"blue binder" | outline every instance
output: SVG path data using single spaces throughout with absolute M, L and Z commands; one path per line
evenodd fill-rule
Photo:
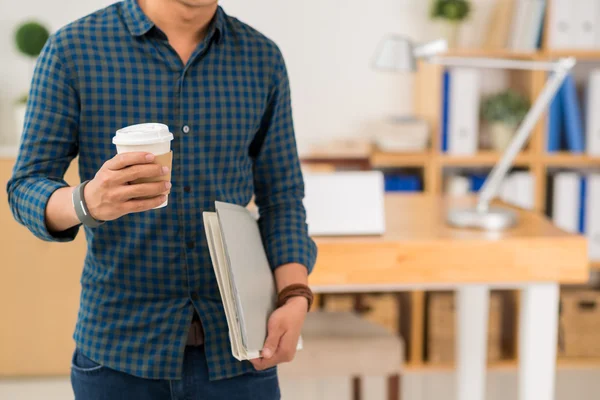
M 418 176 L 410 175 L 385 175 L 384 179 L 385 187 L 385 192 L 410 192 L 421 191 L 422 189 L 421 181 Z
M 547 134 L 547 152 L 558 152 L 561 148 L 561 140 L 563 129 L 563 111 L 561 95 L 560 93 L 561 87 L 555 96 L 549 107 L 548 129 Z
M 572 152 L 577 153 L 581 153 L 585 151 L 584 136 L 582 122 L 581 109 L 579 103 L 575 82 L 572 75 L 568 75 L 565 80 L 563 86 L 560 91 L 564 113 L 564 117 L 567 148 Z
M 444 71 L 443 80 L 442 107 L 441 135 L 441 149 L 445 154 L 448 150 L 449 118 L 450 106 L 449 102 L 450 90 L 450 72 L 447 70 Z

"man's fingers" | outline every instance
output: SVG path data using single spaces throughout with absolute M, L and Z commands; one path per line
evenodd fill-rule
M 154 208 L 159 206 L 167 200 L 167 196 L 161 195 L 150 199 L 138 200 L 131 200 L 124 203 L 125 212 L 128 214 L 131 213 L 140 212 L 150 210 Z
M 260 371 L 268 369 L 274 367 L 279 363 L 282 362 L 275 357 L 270 358 L 272 359 L 266 359 L 262 358 L 250 360 L 256 370 Z
M 118 154 L 114 157 L 106 162 L 105 165 L 108 169 L 116 171 L 116 170 L 120 170 L 129 166 L 140 164 L 146 164 L 154 162 L 155 157 L 152 153 L 138 152 L 129 152 L 127 153 L 122 153 Z
M 261 352 L 261 357 L 265 359 L 270 359 L 274 355 L 277 350 L 279 346 L 280 340 L 284 332 L 282 328 L 276 323 L 271 323 L 269 325 L 267 338 Z
M 154 178 L 163 176 L 168 174 L 170 168 L 162 166 L 158 164 L 150 163 L 152 164 L 138 164 L 131 166 L 125 168 L 118 171 L 114 172 L 116 184 L 122 184 L 135 181 L 139 179 L 148 178 Z
M 171 187 L 171 182 L 159 181 L 161 182 L 142 183 L 130 185 L 125 185 L 114 189 L 115 196 L 115 200 L 120 201 L 125 201 L 147 197 L 153 197 L 168 193 Z

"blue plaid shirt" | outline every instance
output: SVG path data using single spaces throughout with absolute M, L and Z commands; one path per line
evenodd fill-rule
M 303 204 L 304 189 L 293 129 L 288 78 L 282 55 L 275 44 L 252 28 L 218 10 L 205 37 L 185 66 L 164 36 L 133 0 L 127 0 L 100 10 L 61 29 L 50 38 L 38 60 L 32 84 L 22 142 L 12 178 L 8 184 L 9 203 L 15 218 L 41 239 L 49 241 L 73 241 L 79 227 L 54 235 L 47 230 L 44 214 L 47 201 L 54 191 L 67 185 L 63 177 L 71 161 L 78 156 L 81 181 L 92 179 L 103 163 L 117 154 L 111 139 L 118 128 L 144 122 L 163 122 L 174 132 L 172 184 L 168 207 L 129 215 L 94 229 L 85 228 L 88 248 L 81 280 L 81 304 L 74 336 L 77 345 L 85 355 L 105 366 L 137 376 L 155 379 L 180 379 L 189 326 L 196 308 L 204 327 L 206 356 L 211 380 L 236 376 L 253 369 L 249 362 L 237 362 L 231 354 L 227 325 L 202 226 L 202 211 L 213 210 L 215 199 L 247 206 L 254 194 L 260 213 L 259 222 L 270 264 L 274 267 L 294 262 L 313 269 L 317 247 L 308 235 Z

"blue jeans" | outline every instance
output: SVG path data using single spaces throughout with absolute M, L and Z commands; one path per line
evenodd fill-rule
M 209 381 L 207 367 L 203 347 L 187 347 L 185 353 L 182 380 L 157 380 L 140 378 L 102 366 L 83 355 L 79 350 L 75 350 L 73 357 L 71 372 L 71 381 L 76 400 L 255 400 L 280 400 L 280 393 L 276 367 L 265 371 L 256 371 L 237 377 L 216 381 Z

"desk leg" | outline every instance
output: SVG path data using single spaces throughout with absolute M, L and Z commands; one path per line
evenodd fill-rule
M 555 388 L 556 355 L 558 328 L 559 298 L 559 284 L 538 284 L 529 286 L 523 290 L 521 301 L 519 328 L 519 400 L 553 400 Z
M 487 336 L 489 305 L 489 287 L 481 285 L 472 285 L 458 289 L 456 298 L 457 310 L 456 324 L 457 330 L 456 340 L 457 370 L 457 400 L 484 400 L 487 362 Z

